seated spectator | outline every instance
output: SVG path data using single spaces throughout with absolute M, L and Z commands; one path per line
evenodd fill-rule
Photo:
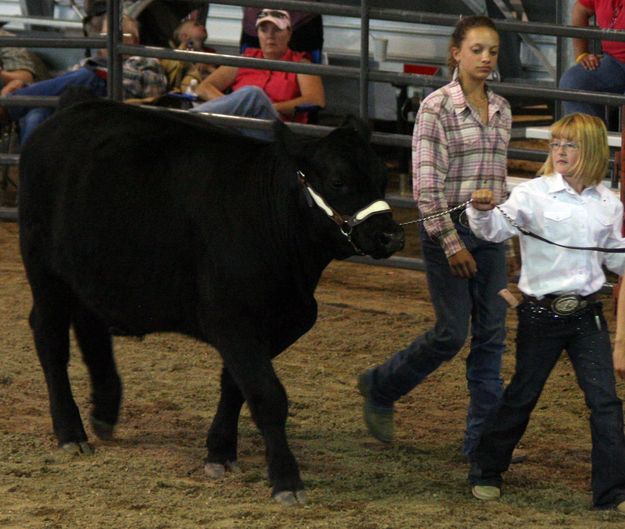
M 289 43 L 289 48 L 295 51 L 302 51 L 311 52 L 315 50 L 321 50 L 323 46 L 323 25 L 321 15 L 302 11 L 290 11 L 293 34 Z M 252 7 L 245 7 L 243 12 L 242 29 L 240 44 L 242 48 L 249 47 L 253 47 L 257 48 L 260 46 L 257 34 L 256 22 L 261 9 Z
M 319 76 L 230 66 L 220 66 L 199 85 L 196 91 L 198 97 L 207 101 L 195 107 L 192 111 L 217 113 L 260 118 L 265 119 L 306 122 L 306 115 L 295 114 L 296 107 L 303 105 L 314 105 L 323 107 L 325 103 L 324 87 Z M 290 17 L 288 11 L 264 9 L 259 13 L 256 24 L 261 49 L 247 48 L 243 56 L 297 62 L 310 62 L 303 52 L 293 52 L 288 46 L 292 33 Z M 232 93 L 225 95 L 226 89 L 231 89 Z M 265 137 L 263 134 L 249 134 Z
M 35 83 L 15 91 L 10 95 L 21 96 L 58 96 L 69 86 L 84 86 L 90 89 L 98 96 L 107 96 L 107 61 L 106 50 L 99 50 L 95 55 L 83 61 L 72 70 L 55 78 Z M 123 65 L 123 86 L 124 98 L 140 98 L 157 96 L 165 92 L 167 85 L 167 80 L 158 59 L 134 56 L 125 59 Z M 53 112 L 55 108 L 43 107 L 0 107 L 0 119 L 19 121 L 20 129 L 20 140 L 22 145 L 39 124 Z M 138 25 L 134 19 L 124 16 L 122 22 L 125 43 L 136 44 L 140 41 Z M 103 29 L 106 33 L 106 21 Z
M 198 85 L 202 81 L 217 68 L 214 65 L 169 59 L 162 59 L 161 64 L 164 69 L 168 79 L 168 91 L 178 90 L 184 92 L 194 79 Z M 207 38 L 207 33 L 205 25 L 195 20 L 185 20 L 174 30 L 172 47 L 182 50 L 193 51 L 200 51 L 210 53 L 215 53 L 215 49 L 205 46 L 205 42 Z
M 610 41 L 605 40 L 601 42 L 603 55 L 592 54 L 587 40 L 574 38 L 573 45 L 577 64 L 565 72 L 560 81 L 559 86 L 563 89 L 572 89 L 623 94 L 625 90 L 625 42 Z M 596 24 L 600 29 L 625 30 L 625 10 L 622 2 L 616 2 L 612 0 L 577 0 L 573 6 L 572 15 L 572 25 L 580 27 L 588 27 L 593 16 Z M 565 115 L 578 112 L 604 118 L 604 105 L 575 101 L 563 101 L 563 108 Z
M 0 47 L 0 84 L 1 88 L 0 95 L 4 96 L 31 83 L 47 79 L 50 77 L 47 69 L 42 60 L 35 54 L 24 48 L 12 47 Z M 14 34 L 0 28 L 0 37 L 12 36 Z

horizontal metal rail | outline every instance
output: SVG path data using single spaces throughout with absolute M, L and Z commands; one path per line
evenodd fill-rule
M 120 45 L 119 50 L 122 54 L 197 62 L 202 63 L 223 65 L 318 75 L 322 76 L 353 79 L 359 79 L 361 75 L 360 68 L 289 62 L 212 53 L 193 52 L 153 47 L 130 45 Z M 586 91 L 551 88 L 544 88 L 534 85 L 499 82 L 493 82 L 488 84 L 492 90 L 502 95 L 524 96 L 530 98 L 543 98 L 556 100 L 589 101 L 599 104 L 618 106 L 625 105 L 625 95 L 618 95 Z M 437 88 L 450 82 L 446 79 L 434 76 L 378 71 L 369 71 L 368 77 L 370 81 L 390 83 L 399 86 L 416 86 Z
M 46 17 L 41 17 L 17 15 L 0 14 L 0 21 L 8 23 L 13 23 L 31 25 L 43 27 L 75 29 L 82 30 L 83 25 L 82 21 L 72 20 L 53 19 Z

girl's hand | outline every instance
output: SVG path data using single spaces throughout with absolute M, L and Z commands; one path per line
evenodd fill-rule
M 463 249 L 448 258 L 448 262 L 452 273 L 455 276 L 467 279 L 474 277 L 477 272 L 477 265 L 471 253 L 467 249 Z
M 493 209 L 496 205 L 493 198 L 493 192 L 488 189 L 481 189 L 473 192 L 471 198 L 471 203 L 472 207 L 478 210 L 483 211 L 488 211 Z

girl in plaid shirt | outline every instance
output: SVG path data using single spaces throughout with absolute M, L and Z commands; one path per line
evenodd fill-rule
M 472 335 L 469 354 L 466 360 L 468 388 L 470 396 L 463 452 L 470 456 L 478 441 L 486 416 L 498 403 L 503 389 L 500 375 L 501 357 L 504 349 L 506 304 L 497 293 L 507 285 L 504 244 L 481 241 L 470 232 L 464 215 L 447 214 L 424 222 L 420 234 L 429 288 L 437 319 L 435 326 L 385 362 L 359 375 L 358 387 L 365 398 L 364 418 L 370 433 L 380 441 L 391 442 L 393 435 L 393 403 L 411 390 L 442 364 L 455 356 L 463 346 L 470 327 Z M 510 136 L 511 116 L 509 103 L 486 87 L 486 79 L 495 70 L 499 49 L 499 37 L 494 24 L 487 16 L 470 16 L 459 20 L 450 39 L 449 67 L 453 80 L 424 99 L 418 113 L 413 136 L 413 182 L 414 196 L 421 216 L 431 215 L 469 200 L 473 191 L 479 188 L 490 188 L 499 201 L 506 198 L 506 154 Z

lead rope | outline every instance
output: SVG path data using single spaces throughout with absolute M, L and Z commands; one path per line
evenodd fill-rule
M 610 248 L 573 246 L 561 244 L 550 240 L 531 232 L 520 226 L 498 205 L 494 206 L 511 225 L 525 235 L 549 244 L 568 249 L 590 251 L 596 251 L 606 253 L 625 253 L 625 248 Z M 467 201 L 451 208 L 423 217 L 410 221 L 400 223 L 400 226 L 423 222 L 444 216 L 453 212 L 467 207 L 471 203 L 471 199 Z
M 510 224 L 515 228 L 525 235 L 550 244 L 567 249 L 591 251 L 596 251 L 606 253 L 625 253 L 625 248 L 612 248 L 590 247 L 571 246 L 558 243 L 545 238 L 521 227 L 498 205 L 494 206 Z
M 471 200 L 467 200 L 467 201 L 451 208 L 423 217 L 414 220 L 405 222 L 400 224 L 400 226 L 403 226 L 416 223 L 425 222 L 433 219 L 438 218 L 451 213 L 458 210 L 466 208 L 471 202 Z

